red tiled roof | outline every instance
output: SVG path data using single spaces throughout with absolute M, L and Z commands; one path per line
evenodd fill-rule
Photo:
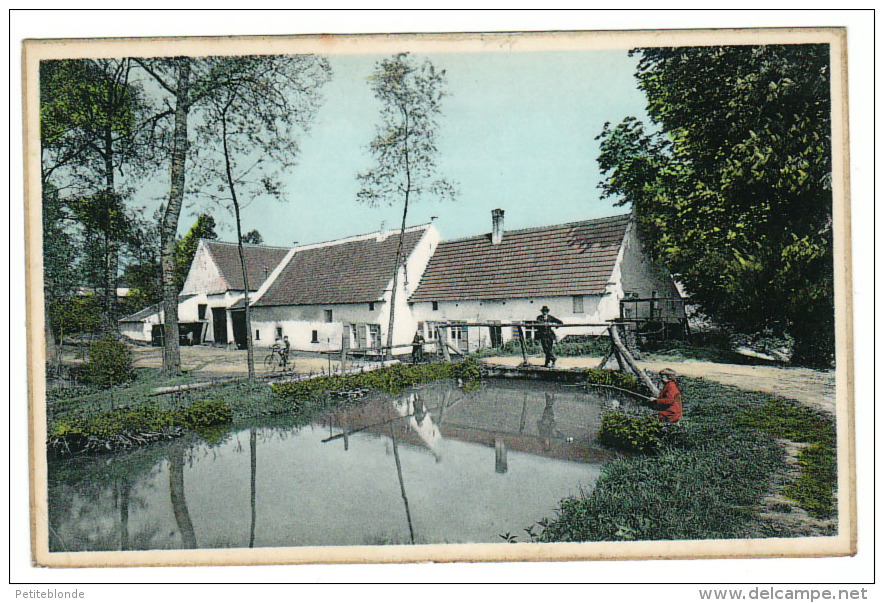
M 382 242 L 373 236 L 296 251 L 286 266 L 254 306 L 349 303 L 380 301 L 391 279 L 399 238 L 397 233 L 388 235 Z M 403 258 L 407 259 L 426 230 L 423 228 L 404 233 Z
M 492 246 L 490 234 L 440 243 L 410 301 L 417 302 L 493 299 L 602 294 L 611 276 L 626 230 L 629 218 L 628 214 L 594 220 L 505 232 L 501 242 Z
M 290 248 L 250 245 L 243 245 L 243 253 L 249 280 L 250 290 L 255 291 L 259 288 L 288 252 Z M 208 250 L 230 290 L 237 290 L 241 291 L 245 289 L 237 244 L 210 240 L 204 240 Z

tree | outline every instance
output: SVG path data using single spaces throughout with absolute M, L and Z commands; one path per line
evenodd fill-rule
M 116 304 L 116 285 L 121 247 L 127 243 L 129 217 L 122 202 L 127 193 L 118 186 L 116 175 L 125 169 L 138 171 L 144 157 L 137 137 L 145 129 L 139 120 L 148 109 L 142 100 L 140 87 L 130 81 L 131 62 L 126 59 L 49 61 L 41 62 L 41 174 L 44 189 L 52 185 L 53 178 L 72 191 L 68 204 L 84 228 L 84 243 L 81 247 L 86 253 L 90 284 L 100 293 L 103 330 L 112 333 L 118 330 Z
M 173 260 L 176 291 L 180 291 L 183 286 L 188 274 L 198 246 L 200 239 L 213 240 L 218 238 L 215 230 L 216 222 L 212 216 L 205 214 L 200 214 L 196 221 L 185 235 L 174 244 Z
M 259 245 L 263 244 L 263 237 L 257 229 L 253 229 L 242 236 L 241 240 L 243 244 Z
M 392 357 L 395 308 L 405 229 L 409 204 L 422 197 L 433 196 L 440 200 L 453 198 L 457 195 L 451 182 L 436 178 L 436 141 L 441 100 L 445 95 L 445 70 L 437 71 L 429 60 L 416 66 L 406 54 L 397 54 L 378 63 L 369 81 L 376 98 L 381 101 L 380 121 L 376 136 L 369 146 L 375 164 L 368 172 L 357 174 L 361 185 L 357 199 L 374 207 L 384 202 L 393 205 L 401 201 L 403 207 L 401 227 L 395 262 L 392 268 L 392 287 L 386 349 L 386 358 Z
M 271 57 L 175 57 L 167 59 L 137 59 L 138 63 L 168 95 L 166 101 L 171 108 L 168 114 L 172 116 L 172 134 L 169 148 L 170 166 L 170 188 L 162 223 L 161 259 L 165 321 L 164 369 L 172 375 L 180 371 L 180 355 L 178 337 L 177 291 L 173 258 L 175 236 L 186 190 L 188 157 L 192 154 L 188 126 L 192 111 L 200 113 L 196 123 L 209 116 L 203 112 L 222 90 L 238 88 L 243 85 L 251 86 L 253 90 L 272 83 L 272 77 L 265 79 L 265 73 L 250 71 L 255 63 Z M 310 87 L 315 84 L 309 77 L 293 82 L 298 97 L 309 96 L 313 93 Z M 254 104 L 250 109 L 261 113 L 265 103 L 276 102 L 252 93 Z M 274 124 L 264 123 L 267 130 L 275 131 Z M 272 187 L 272 180 L 267 180 L 268 185 Z
M 599 164 L 608 179 L 600 185 L 604 195 L 632 203 L 637 222 L 653 257 L 676 273 L 696 302 L 715 320 L 744 333 L 769 332 L 794 337 L 793 361 L 809 364 L 827 364 L 834 354 L 834 331 L 829 50 L 825 45 L 702 47 L 641 49 L 636 77 L 649 102 L 647 109 L 655 127 L 651 132 L 633 117 L 603 129 Z
M 246 236 L 260 243 L 261 237 L 257 230 L 242 235 L 242 208 L 262 196 L 269 196 L 282 201 L 284 187 L 279 175 L 294 165 L 298 150 L 298 130 L 307 128 L 311 122 L 318 104 L 320 87 L 329 79 L 330 69 L 325 59 L 311 55 L 230 57 L 218 63 L 215 69 L 230 81 L 226 86 L 215 89 L 207 98 L 203 125 L 199 128 L 197 140 L 201 148 L 202 181 L 197 188 L 205 194 L 213 185 L 218 194 L 208 195 L 215 200 L 230 204 L 235 217 L 239 257 L 243 277 L 248 375 L 251 380 L 255 377 L 249 293 L 250 285 L 243 249 Z

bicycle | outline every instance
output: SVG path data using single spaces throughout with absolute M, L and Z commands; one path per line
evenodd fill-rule
M 268 371 L 272 371 L 277 368 L 283 371 L 287 370 L 288 364 L 286 356 L 281 346 L 271 346 L 271 352 L 264 358 L 264 366 Z

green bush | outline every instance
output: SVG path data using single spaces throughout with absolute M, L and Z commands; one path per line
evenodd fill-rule
M 88 361 L 83 370 L 82 377 L 85 382 L 100 388 L 106 388 L 131 381 L 135 375 L 130 352 L 124 344 L 109 337 L 89 344 Z
M 587 382 L 591 384 L 613 386 L 633 392 L 643 396 L 649 395 L 650 393 L 643 383 L 633 376 L 619 371 L 606 369 L 594 368 L 584 370 L 584 375 Z
M 68 442 L 68 448 L 75 449 L 82 443 L 91 438 L 105 441 L 116 436 L 130 436 L 134 434 L 157 433 L 177 426 L 198 431 L 212 425 L 227 424 L 232 421 L 232 411 L 228 405 L 222 401 L 196 401 L 184 410 L 168 410 L 146 405 L 131 409 L 121 409 L 85 416 L 68 416 L 53 421 L 48 428 L 48 438 L 50 442 L 61 440 Z
M 632 416 L 614 412 L 608 412 L 603 415 L 597 438 L 602 445 L 627 451 L 638 452 L 649 452 L 655 450 L 660 442 L 663 429 L 659 421 L 655 417 L 647 416 Z
M 311 397 L 327 392 L 339 392 L 366 388 L 393 394 L 398 393 L 410 386 L 447 378 L 461 378 L 466 386 L 477 383 L 480 377 L 479 367 L 472 359 L 457 364 L 443 363 L 435 363 L 415 365 L 399 364 L 363 373 L 335 376 L 322 376 L 295 382 L 270 384 L 274 395 L 297 405 Z
M 180 426 L 190 429 L 194 429 L 206 427 L 211 425 L 226 424 L 232 422 L 233 416 L 232 409 L 224 402 L 220 400 L 208 400 L 204 401 L 195 401 L 189 407 L 184 410 L 179 412 L 177 416 L 177 421 Z

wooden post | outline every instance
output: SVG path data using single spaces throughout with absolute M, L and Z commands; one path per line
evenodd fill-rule
M 344 324 L 344 328 L 342 333 L 341 356 L 340 362 L 341 368 L 341 374 L 344 374 L 346 370 L 347 357 L 349 349 L 350 338 L 349 327 L 347 324 Z
M 609 331 L 612 342 L 616 348 L 618 355 L 627 363 L 634 373 L 655 396 L 659 395 L 659 390 L 645 373 L 638 366 L 630 352 L 623 344 L 618 332 L 618 325 L 610 325 Z
M 448 347 L 448 326 L 444 326 L 439 328 L 439 340 L 438 344 L 441 348 L 443 358 L 446 363 L 451 361 L 450 353 Z
M 519 336 L 520 346 L 522 354 L 523 360 L 523 366 L 529 366 L 528 358 L 527 349 L 525 341 L 525 332 L 521 324 L 517 326 Z

